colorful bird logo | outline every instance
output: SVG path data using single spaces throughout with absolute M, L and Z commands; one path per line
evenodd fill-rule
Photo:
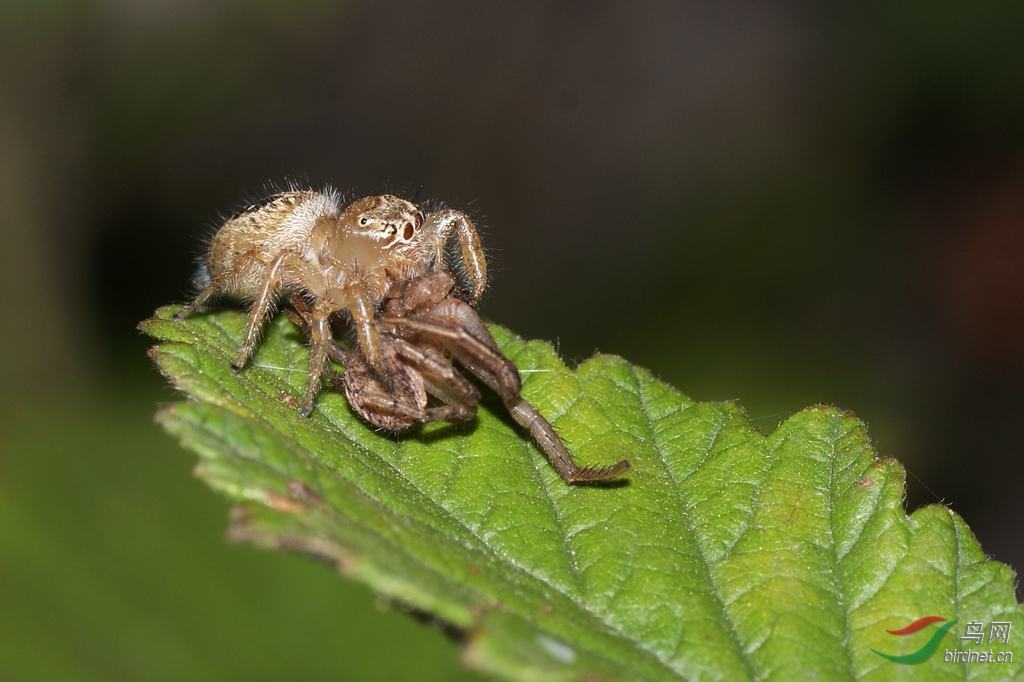
M 929 640 L 919 649 L 909 654 L 903 655 L 891 655 L 872 649 L 873 652 L 891 661 L 902 664 L 913 665 L 922 663 L 932 656 L 937 649 L 942 638 L 957 621 L 953 620 L 947 622 L 938 628 Z M 902 636 L 913 634 L 934 623 L 947 621 L 946 619 L 938 616 L 926 616 L 915 621 L 901 629 L 885 631 L 891 635 Z

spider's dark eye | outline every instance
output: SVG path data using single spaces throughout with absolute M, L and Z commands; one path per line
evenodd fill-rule
M 388 224 L 385 229 L 385 231 L 389 236 L 393 236 L 397 233 L 397 228 L 393 225 L 392 224 Z
M 364 226 L 368 224 L 369 220 L 366 216 L 364 216 L 359 220 L 359 224 Z
M 415 231 L 415 229 L 411 223 L 407 222 L 404 227 L 403 232 L 403 239 L 407 241 L 411 239 Z

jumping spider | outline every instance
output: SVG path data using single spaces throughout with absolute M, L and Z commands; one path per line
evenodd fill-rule
M 389 195 L 363 198 L 343 209 L 335 192 L 286 191 L 228 221 L 213 238 L 200 279 L 205 285 L 195 300 L 175 317 L 182 320 L 215 294 L 222 292 L 253 300 L 242 348 L 232 367 L 240 370 L 252 352 L 260 326 L 276 296 L 287 293 L 292 310 L 286 313 L 312 340 L 306 394 L 299 412 L 308 416 L 324 373 L 345 395 L 354 411 L 373 425 L 396 432 L 418 423 L 473 418 L 481 397 L 479 390 L 456 370 L 455 361 L 499 394 L 514 420 L 528 430 L 566 483 L 604 480 L 622 473 L 630 466 L 626 459 L 606 468 L 581 468 L 576 464 L 548 421 L 520 395 L 521 383 L 517 368 L 504 356 L 473 307 L 486 286 L 486 264 L 475 227 L 464 214 L 446 209 L 424 216 L 414 204 Z M 445 245 L 454 231 L 458 234 L 470 291 L 460 288 L 445 264 Z M 331 319 L 348 320 L 355 329 L 356 344 L 348 350 L 334 341 Z M 340 378 L 326 365 L 328 356 L 346 369 Z M 427 406 L 431 396 L 441 405 Z
M 285 191 L 227 221 L 212 238 L 198 281 L 204 286 L 194 301 L 174 317 L 184 319 L 216 294 L 224 293 L 253 301 L 242 346 L 231 367 L 240 371 L 253 351 L 260 328 L 278 294 L 301 292 L 311 297 L 310 332 L 312 344 L 306 390 L 300 411 L 308 416 L 319 388 L 331 335 L 328 319 L 336 313 L 347 312 L 356 330 L 359 346 L 368 363 L 388 382 L 374 316 L 392 288 L 423 274 L 444 267 L 444 247 L 452 232 L 458 232 L 464 264 L 471 286 L 467 299 L 475 303 L 486 285 L 486 264 L 475 228 L 462 213 L 447 210 L 433 213 L 426 219 L 414 204 L 390 195 L 366 197 L 342 209 L 339 194 L 330 191 Z

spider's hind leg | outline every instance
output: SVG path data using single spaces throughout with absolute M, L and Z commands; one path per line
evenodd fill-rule
M 173 314 L 172 319 L 178 321 L 184 320 L 205 304 L 211 298 L 225 289 L 226 282 L 224 277 L 220 277 L 212 280 L 206 284 L 194 300 L 179 311 Z

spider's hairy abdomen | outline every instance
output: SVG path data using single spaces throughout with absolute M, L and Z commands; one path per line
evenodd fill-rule
M 242 213 L 226 222 L 212 239 L 207 258 L 208 273 L 212 279 L 230 272 L 230 283 L 226 290 L 237 295 L 249 296 L 258 288 L 267 265 L 282 252 L 292 252 L 315 264 L 315 254 L 311 253 L 310 244 L 314 230 L 323 222 L 336 223 L 341 210 L 336 196 L 330 193 L 310 191 L 292 191 L 276 195 L 271 201 Z

